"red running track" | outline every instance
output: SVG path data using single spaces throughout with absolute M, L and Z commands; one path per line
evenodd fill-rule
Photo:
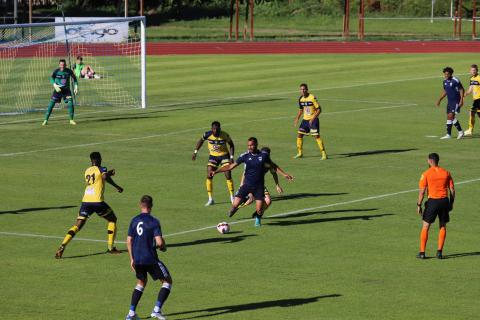
M 379 41 L 377 42 L 191 42 L 187 43 L 181 42 L 147 42 L 147 55 L 175 55 L 198 54 L 331 54 L 352 53 L 357 54 L 380 53 L 480 53 L 480 42 L 474 41 Z M 139 52 L 140 48 L 138 43 L 134 45 L 122 44 L 117 45 L 93 43 L 70 46 L 74 54 L 91 54 L 99 56 L 116 56 L 131 54 L 132 50 Z M 18 48 L 14 50 L 0 50 L 0 58 L 5 57 L 34 57 L 48 55 L 58 57 L 66 56 L 65 46 L 60 44 L 50 45 L 37 44 L 31 46 Z

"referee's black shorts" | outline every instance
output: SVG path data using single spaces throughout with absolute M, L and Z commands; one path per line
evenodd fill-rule
M 449 222 L 450 218 L 449 215 L 450 207 L 450 203 L 448 198 L 442 198 L 440 199 L 429 199 L 425 204 L 425 209 L 423 215 L 423 220 L 428 223 L 432 224 L 431 223 L 435 222 L 437 215 L 441 224 L 445 224 Z

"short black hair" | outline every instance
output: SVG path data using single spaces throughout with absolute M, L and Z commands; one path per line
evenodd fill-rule
M 211 124 L 212 128 L 214 126 L 216 126 L 220 128 L 221 126 L 219 121 L 213 121 Z
M 76 57 L 77 60 L 83 60 L 83 57 L 79 55 L 79 56 Z
M 101 160 L 101 154 L 98 152 L 92 152 L 90 155 L 91 162 L 92 161 L 97 161 Z
M 268 147 L 262 147 L 261 150 L 263 152 L 265 152 L 269 154 L 271 153 L 271 149 Z
M 454 72 L 453 68 L 447 66 L 448 67 L 446 67 L 443 69 L 443 73 L 447 72 L 451 74 L 451 76 Z
M 247 140 L 249 141 L 253 141 L 256 145 L 258 145 L 258 141 L 256 137 L 251 137 Z
M 308 85 L 306 83 L 302 83 L 301 82 L 300 87 L 306 87 L 304 88 L 308 90 Z
M 143 195 L 141 198 L 140 203 L 146 207 L 148 208 L 152 208 L 153 204 L 153 198 L 151 196 L 147 195 Z
M 476 64 L 472 64 L 471 67 L 472 68 L 476 69 L 478 72 L 478 65 Z
M 60 58 L 59 63 L 63 62 L 66 66 L 66 60 L 64 59 L 61 59 Z
M 431 153 L 428 155 L 428 159 L 432 160 L 432 162 L 433 160 L 435 164 L 438 164 L 440 159 L 438 154 L 436 153 Z

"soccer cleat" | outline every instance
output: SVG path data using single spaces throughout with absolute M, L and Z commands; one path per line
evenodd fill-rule
M 420 259 L 426 259 L 425 253 L 423 252 L 419 252 L 416 257 Z
M 111 248 L 113 249 L 107 249 L 107 253 L 112 254 L 119 254 L 122 252 L 115 247 Z
M 74 120 L 70 120 L 69 123 L 71 125 L 76 125 L 77 124 Z
M 327 155 L 325 151 L 323 151 L 322 154 L 321 160 L 325 160 L 328 159 Z
M 463 131 L 459 131 L 458 134 L 457 139 L 461 139 L 464 135 L 464 132 Z
M 65 250 L 65 246 L 61 245 L 57 250 L 55 254 L 55 258 L 58 259 L 62 258 L 64 250 Z
M 231 196 L 230 197 L 232 205 L 234 201 L 234 196 L 233 195 Z
M 228 216 L 229 218 L 233 217 L 233 216 L 238 210 L 238 206 L 237 208 L 233 208 L 229 211 Z
M 99 79 L 102 77 L 100 75 L 94 74 L 93 77 L 95 79 Z
M 257 212 L 255 211 L 254 211 L 251 217 L 253 218 L 257 218 L 258 216 Z
M 209 199 L 207 203 L 206 202 L 205 206 L 211 206 L 215 204 L 214 200 L 213 199 Z
M 126 320 L 137 320 L 138 318 L 136 314 L 132 315 L 127 315 L 125 319 Z
M 42 124 L 42 126 L 44 126 L 48 125 L 48 120 L 44 120 Z
M 303 154 L 301 153 L 299 153 L 292 158 L 296 159 L 304 157 L 303 156 Z
M 471 129 L 466 130 L 464 132 L 464 136 L 472 136 L 473 133 Z
M 255 227 L 261 227 L 261 216 L 257 215 L 255 218 Z
M 447 134 L 446 135 L 440 138 L 441 139 L 451 139 L 451 135 Z
M 436 255 L 437 259 L 443 259 L 443 257 L 442 250 L 437 250 L 437 254 Z
M 162 320 L 166 320 L 167 318 L 163 315 L 161 311 L 157 312 L 155 312 L 153 311 L 150 316 L 151 316 L 151 318 L 159 319 Z

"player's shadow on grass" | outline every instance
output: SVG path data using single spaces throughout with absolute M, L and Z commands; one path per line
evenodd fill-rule
M 272 226 L 280 226 L 282 227 L 296 225 L 301 225 L 319 223 L 330 222 L 334 222 L 354 220 L 361 220 L 368 221 L 377 218 L 388 216 L 392 216 L 394 214 L 380 214 L 376 215 L 369 215 L 353 216 L 333 218 L 324 218 L 314 219 L 300 220 L 278 221 L 274 221 L 266 223 Z
M 328 210 L 317 211 L 307 212 L 302 212 L 283 216 L 273 217 L 270 219 L 281 219 L 298 218 L 322 214 L 340 213 L 357 212 L 364 212 L 375 211 L 379 209 L 377 208 L 371 208 L 367 209 L 348 209 Z
M 412 148 L 408 149 L 394 149 L 374 150 L 360 152 L 356 152 L 339 154 L 335 155 L 337 159 L 338 158 L 345 158 L 352 157 L 365 156 L 372 155 L 385 154 L 400 153 L 418 150 L 417 148 Z
M 178 247 L 182 247 L 198 245 L 216 243 L 229 243 L 227 244 L 236 243 L 242 241 L 246 239 L 258 235 L 252 234 L 232 236 L 232 234 L 241 233 L 240 231 L 229 232 L 228 235 L 220 235 L 217 237 L 202 239 L 187 242 L 177 243 L 167 243 L 167 248 Z
M 480 252 L 467 252 L 465 253 L 459 253 L 444 255 L 443 258 L 446 259 L 456 258 L 472 256 L 480 256 Z
M 108 254 L 107 251 L 101 251 L 103 252 L 99 252 L 87 254 L 78 255 L 70 256 L 63 256 L 62 259 L 70 259 L 83 258 L 95 256 L 101 255 L 105 255 Z M 125 249 L 120 250 L 119 248 L 119 254 L 124 253 L 129 251 Z
M 77 207 L 78 206 L 66 205 L 68 206 L 48 207 L 41 207 L 25 208 L 14 210 L 0 211 L 0 214 L 22 214 L 40 211 L 54 210 L 61 209 L 68 209 Z
M 208 308 L 174 313 L 169 314 L 169 316 L 179 315 L 183 315 L 195 313 L 208 312 L 208 314 L 201 315 L 183 318 L 181 320 L 211 317 L 245 311 L 248 311 L 261 309 L 281 307 L 285 308 L 288 307 L 292 307 L 318 302 L 320 299 L 341 297 L 343 295 L 337 294 L 328 294 L 306 298 L 298 298 L 275 300 L 257 302 L 242 304 Z
M 339 192 L 341 193 L 298 193 L 292 194 L 280 195 L 272 196 L 272 200 L 275 201 L 289 200 L 298 199 L 310 198 L 328 196 L 345 195 L 349 193 Z

